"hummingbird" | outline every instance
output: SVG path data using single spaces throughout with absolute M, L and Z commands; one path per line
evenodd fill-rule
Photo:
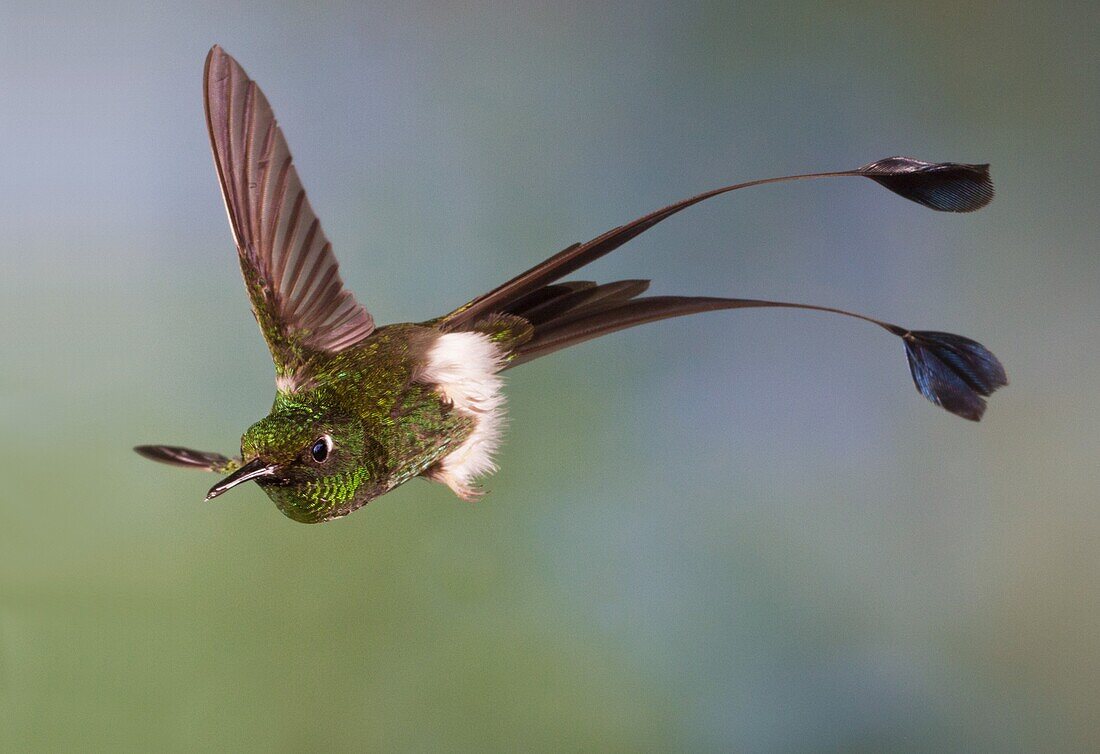
M 850 170 L 780 176 L 725 186 L 679 201 L 564 250 L 444 315 L 421 322 L 376 326 L 372 316 L 343 285 L 331 246 L 307 198 L 283 134 L 265 95 L 234 58 L 215 45 L 206 58 L 203 87 L 206 119 L 216 169 L 252 310 L 274 360 L 276 393 L 270 413 L 243 432 L 237 457 L 167 445 L 138 445 L 135 452 L 152 460 L 226 475 L 205 496 L 209 501 L 246 482 L 256 482 L 288 518 L 305 524 L 339 519 L 416 476 L 447 485 L 461 500 L 480 498 L 479 478 L 495 470 L 494 455 L 501 442 L 505 408 L 502 372 L 563 349 L 622 329 L 669 318 L 728 309 L 774 307 L 826 312 L 871 323 L 901 340 L 916 389 L 934 404 L 972 422 L 982 418 L 988 396 L 1007 383 L 1006 371 L 994 355 L 977 341 L 945 332 L 915 330 L 835 307 L 753 299 L 645 294 L 650 281 L 638 279 L 599 283 L 566 277 L 684 209 L 726 193 L 764 184 L 827 178 L 863 177 L 906 199 L 940 212 L 971 212 L 987 205 L 995 194 L 987 165 L 927 162 L 909 157 L 890 157 Z

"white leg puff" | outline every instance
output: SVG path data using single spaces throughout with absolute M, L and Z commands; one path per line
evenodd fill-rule
M 484 334 L 472 332 L 442 334 L 429 351 L 427 365 L 420 380 L 436 385 L 440 394 L 454 406 L 455 410 L 473 418 L 475 422 L 474 431 L 460 446 L 435 464 L 426 474 L 429 478 L 447 485 L 463 500 L 476 500 L 481 494 L 475 483 L 475 478 L 497 470 L 492 456 L 499 446 L 504 422 L 503 380 L 498 373 L 504 364 L 500 349 Z

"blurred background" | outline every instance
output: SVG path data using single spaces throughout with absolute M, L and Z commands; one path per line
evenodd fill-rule
M 1100 747 L 1100 397 L 1097 191 L 1100 7 L 1075 4 L 929 2 L 897 9 L 877 3 L 508 3 L 156 4 L 5 1 L 0 12 L 0 261 L 0 748 L 148 750 L 1094 750 Z M 745 178 L 852 167 L 893 154 L 993 164 L 998 200 L 977 215 L 932 214 L 862 180 L 769 187 L 717 200 L 679 215 L 585 272 L 601 280 L 652 276 L 654 292 L 769 297 L 846 307 L 913 327 L 956 331 L 981 340 L 1003 359 L 1012 380 L 977 426 L 930 407 L 913 389 L 899 343 L 871 326 L 820 314 L 762 311 L 720 313 L 664 322 L 592 342 L 509 373 L 511 428 L 486 499 L 471 506 L 418 479 L 342 521 L 308 528 L 285 519 L 256 487 L 203 504 L 212 476 L 150 464 L 130 452 L 135 443 L 164 442 L 229 452 L 273 398 L 271 361 L 249 313 L 207 144 L 201 100 L 202 59 L 215 41 L 238 58 L 271 99 L 350 286 L 381 323 L 437 316 L 561 248 L 689 194 Z

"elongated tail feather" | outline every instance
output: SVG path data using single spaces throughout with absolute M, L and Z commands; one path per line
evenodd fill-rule
M 653 296 L 598 300 L 567 312 L 536 327 L 534 336 L 519 347 L 506 366 L 511 368 L 570 346 L 620 330 L 655 321 L 705 312 L 741 308 L 791 308 L 831 313 L 863 320 L 876 325 L 902 339 L 915 387 L 931 402 L 958 416 L 974 421 L 980 420 L 986 408 L 985 398 L 1008 383 L 1004 367 L 989 350 L 977 342 L 961 336 L 933 331 L 915 331 L 859 314 L 830 307 L 750 299 L 706 297 Z
M 573 245 L 432 323 L 447 333 L 466 330 L 499 331 L 502 325 L 491 318 L 506 315 L 528 322 L 532 328 L 513 340 L 504 368 L 510 368 L 565 348 L 615 331 L 663 319 L 716 310 L 763 307 L 797 308 L 838 314 L 868 321 L 903 339 L 912 377 L 918 390 L 933 403 L 966 419 L 979 420 L 985 408 L 985 398 L 1008 382 L 1002 365 L 988 350 L 973 340 L 945 333 L 914 331 L 845 310 L 808 305 L 735 298 L 659 296 L 641 297 L 648 287 L 648 280 L 629 280 L 600 285 L 587 281 L 559 282 L 562 278 L 609 253 L 669 217 L 702 201 L 743 188 L 780 182 L 829 177 L 861 177 L 871 179 L 897 195 L 936 211 L 969 213 L 990 203 L 994 192 L 987 165 L 931 163 L 907 157 L 889 157 L 853 170 L 793 175 L 745 182 L 712 190 L 675 203 L 606 232 L 585 243 Z M 519 332 L 513 324 L 507 323 L 507 332 Z
M 980 419 L 986 408 L 986 398 L 999 388 L 1008 385 L 1007 373 L 997 358 L 981 344 L 964 337 L 943 332 L 915 331 L 903 336 L 907 358 L 916 388 L 930 401 L 957 415 L 975 421 Z
M 859 174 L 869 178 L 899 195 L 934 210 L 949 212 L 971 212 L 986 206 L 995 197 L 988 164 L 930 163 L 907 157 L 892 157 L 866 165 L 859 169 Z
M 558 321 L 567 316 L 599 306 L 605 307 L 631 299 L 645 292 L 649 286 L 649 280 L 625 280 L 601 285 L 589 282 L 585 287 L 562 294 L 525 310 L 515 310 L 510 307 L 508 312 L 522 317 L 537 327 L 550 322 Z
M 503 311 L 525 297 L 537 294 L 551 284 L 609 253 L 673 215 L 706 200 L 741 189 L 783 182 L 836 177 L 866 177 L 902 197 L 937 211 L 968 212 L 984 207 L 993 198 L 993 185 L 989 177 L 988 166 L 956 163 L 931 163 L 907 157 L 889 157 L 852 170 L 792 175 L 749 181 L 719 188 L 676 202 L 604 233 L 585 243 L 574 244 L 485 294 L 478 297 L 440 319 L 436 325 L 445 331 L 458 331 L 468 328 L 469 324 L 495 311 Z

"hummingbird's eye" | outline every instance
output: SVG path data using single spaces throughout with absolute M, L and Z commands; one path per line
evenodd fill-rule
M 332 441 L 330 437 L 326 435 L 317 440 L 313 445 L 311 449 L 311 455 L 314 461 L 318 463 L 324 463 L 327 459 L 331 450 L 332 445 Z

